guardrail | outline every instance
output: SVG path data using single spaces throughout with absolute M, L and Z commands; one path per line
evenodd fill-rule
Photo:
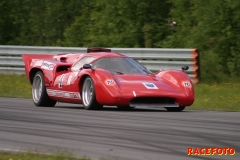
M 199 54 L 197 49 L 181 49 L 159 48 L 111 48 L 113 52 L 118 52 L 124 54 L 133 58 L 150 70 L 154 72 L 155 71 L 171 69 L 175 69 L 180 70 L 182 66 L 188 65 L 190 69 L 186 72 L 192 80 L 194 84 L 199 82 L 200 75 L 199 60 Z M 26 46 L 10 46 L 0 45 L 0 73 L 5 73 L 24 74 L 24 64 L 21 57 L 22 54 L 50 54 L 71 53 L 86 53 L 88 48 L 68 47 L 48 47 Z

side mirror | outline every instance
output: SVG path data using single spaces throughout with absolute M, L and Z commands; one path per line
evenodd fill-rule
M 89 64 L 84 64 L 83 67 L 85 69 L 92 69 L 92 66 Z
M 189 68 L 189 66 L 183 66 L 182 69 L 184 71 L 188 70 Z

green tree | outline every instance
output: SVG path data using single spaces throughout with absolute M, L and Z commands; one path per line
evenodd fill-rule
M 166 1 L 151 0 L 147 1 L 127 0 L 104 0 L 98 1 L 94 1 L 86 2 L 90 5 L 86 5 L 82 10 L 81 15 L 77 17 L 75 21 L 71 26 L 67 28 L 64 34 L 68 45 L 81 46 L 90 46 L 113 47 L 155 47 L 160 46 L 158 42 L 163 40 L 167 35 L 168 27 L 167 22 L 167 18 L 169 11 L 169 5 Z
M 60 45 L 60 46 L 65 44 L 63 44 L 64 38 L 64 32 L 66 28 L 70 26 L 74 22 L 76 17 L 81 14 L 82 10 L 83 1 L 69 0 L 52 1 L 48 0 L 46 4 L 45 19 L 46 29 L 45 27 L 46 41 L 46 45 L 54 45 L 52 46 Z
M 15 19 L 16 21 L 16 17 L 15 12 L 16 14 L 15 1 L 13 0 L 14 1 L 5 0 L 1 0 L 0 3 L 0 43 L 1 45 L 5 45 L 10 44 L 17 36 L 18 38 L 19 29 L 17 25 L 14 24 L 16 24 Z
M 15 34 L 12 38 L 8 43 L 8 44 L 19 45 L 44 45 L 45 40 L 44 29 L 44 13 L 43 15 L 45 8 L 45 0 L 41 1 L 31 0 L 33 1 L 27 0 L 20 0 L 22 1 L 15 0 L 11 0 L 11 6 L 9 10 L 9 14 L 13 17 L 11 18 L 12 28 L 14 28 Z
M 200 51 L 201 73 L 203 80 L 209 81 L 220 81 L 227 80 L 227 77 L 236 78 L 240 75 L 238 71 L 240 69 L 239 66 L 240 60 L 239 47 L 240 43 L 239 38 L 239 34 L 240 22 L 239 24 L 240 13 L 238 9 L 240 6 L 240 1 L 230 0 L 210 0 L 194 0 L 190 1 L 186 0 L 170 0 L 174 7 L 172 8 L 171 13 L 171 18 L 177 21 L 179 25 L 174 28 L 175 32 L 166 39 L 164 43 L 167 47 L 174 48 L 172 47 L 187 48 L 198 48 Z

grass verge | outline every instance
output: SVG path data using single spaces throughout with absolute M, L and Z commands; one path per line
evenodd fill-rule
M 223 111 L 240 111 L 240 83 L 223 83 L 219 84 L 196 84 L 195 87 L 195 100 L 194 104 L 188 109 L 208 110 Z
M 26 98 L 32 98 L 31 95 L 31 86 L 27 79 L 25 75 L 10 75 L 0 74 L 0 97 L 9 97 Z
M 240 111 L 240 83 L 223 83 L 219 84 L 197 84 L 193 87 L 195 87 L 195 100 L 194 104 L 190 107 L 188 109 L 206 110 L 225 111 Z M 25 75 L 8 75 L 0 74 L 0 96 L 3 97 L 10 97 L 27 98 L 31 98 L 31 86 L 27 79 Z
M 0 160 L 91 160 L 88 158 L 75 158 L 71 156 L 63 155 L 47 155 L 31 153 L 20 153 L 4 152 L 0 152 Z

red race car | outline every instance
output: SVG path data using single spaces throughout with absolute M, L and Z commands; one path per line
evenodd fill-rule
M 82 54 L 78 53 L 71 53 L 54 55 L 40 54 L 23 54 L 22 57 L 25 64 L 25 69 L 26 75 L 32 86 L 32 93 L 33 101 L 36 106 L 42 106 L 51 107 L 55 105 L 58 100 L 60 102 L 82 104 L 87 110 L 101 109 L 105 105 L 129 108 L 140 106 L 157 106 L 166 108 L 169 111 L 182 111 L 185 107 L 193 104 L 194 100 L 194 90 L 193 85 L 188 75 L 184 72 L 188 67 L 183 67 L 182 70 L 166 70 L 153 73 L 133 59 L 125 55 L 117 53 L 113 53 L 110 49 L 100 48 L 89 48 L 86 53 Z

